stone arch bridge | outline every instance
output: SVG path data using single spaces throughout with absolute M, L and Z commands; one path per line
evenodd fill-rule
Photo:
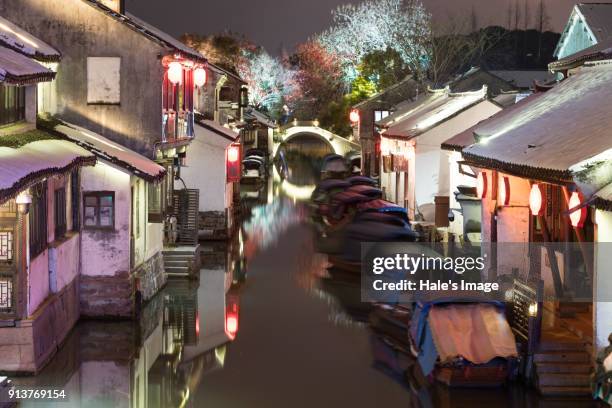
M 319 127 L 317 121 L 309 122 L 302 122 L 294 121 L 280 128 L 279 132 L 274 139 L 273 151 L 272 157 L 276 157 L 280 145 L 288 142 L 301 136 L 314 136 L 322 140 L 331 147 L 334 153 L 344 156 L 351 152 L 360 152 L 360 145 L 347 139 Z

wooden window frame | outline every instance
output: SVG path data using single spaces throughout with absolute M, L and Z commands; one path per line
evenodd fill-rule
M 115 230 L 116 206 L 115 195 L 115 191 L 87 191 L 82 194 L 83 215 L 84 219 L 82 228 L 90 230 Z M 112 196 L 112 202 L 111 213 L 112 221 L 111 225 L 106 226 L 100 225 L 100 215 L 99 217 L 101 207 L 100 198 L 106 196 Z M 97 201 L 96 208 L 97 213 L 96 218 L 96 225 L 87 225 L 85 221 L 85 214 L 87 206 L 86 203 L 88 197 L 95 197 Z
M 46 250 L 48 245 L 48 220 L 47 183 L 43 182 L 31 188 L 32 192 L 32 202 L 29 213 L 29 238 L 30 256 L 32 260 Z
M 66 209 L 67 205 L 66 194 L 66 187 L 55 189 L 54 194 L 54 239 L 57 240 L 65 237 L 67 230 L 67 213 Z
M 81 226 L 80 209 L 80 174 L 78 169 L 75 169 L 71 174 L 70 180 L 71 196 L 71 209 L 72 227 L 72 231 L 79 231 Z

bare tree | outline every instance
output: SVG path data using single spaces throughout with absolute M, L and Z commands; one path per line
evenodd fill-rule
M 434 85 L 442 85 L 458 73 L 475 63 L 479 62 L 481 58 L 498 40 L 489 30 L 481 29 L 469 32 L 469 28 L 474 25 L 472 17 L 458 20 L 452 19 L 441 25 L 433 26 L 431 30 L 431 37 L 429 41 L 429 57 L 428 76 Z

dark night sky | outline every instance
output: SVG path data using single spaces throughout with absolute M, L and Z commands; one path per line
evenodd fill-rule
M 328 27 L 331 21 L 331 10 L 337 6 L 349 2 L 359 3 L 357 0 L 173 0 L 126 0 L 126 7 L 128 11 L 176 36 L 180 35 L 186 31 L 205 34 L 220 32 L 226 29 L 244 34 L 255 42 L 263 45 L 271 53 L 278 54 L 282 46 L 291 49 L 298 43 L 305 40 L 311 35 Z M 437 21 L 442 22 L 450 16 L 468 16 L 473 7 L 476 11 L 481 25 L 498 24 L 502 25 L 506 22 L 508 5 L 517 0 L 422 0 Z M 546 0 L 551 28 L 557 31 L 562 29 L 576 0 Z M 535 8 L 539 0 L 526 0 Z M 522 9 L 525 0 L 518 0 Z M 600 2 L 612 2 L 612 0 L 596 0 Z

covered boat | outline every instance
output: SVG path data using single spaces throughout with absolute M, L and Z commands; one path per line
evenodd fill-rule
M 505 316 L 503 304 L 499 302 L 463 299 L 440 299 L 435 301 L 417 302 L 410 328 L 410 336 L 420 368 L 425 375 L 432 375 L 439 381 L 449 386 L 498 386 L 505 383 L 514 366 L 515 360 L 518 355 L 514 335 Z
M 326 156 L 323 160 L 321 168 L 321 179 L 336 178 L 342 178 L 346 177 L 349 173 L 349 169 L 345 159 L 341 156 L 336 154 L 331 154 Z

